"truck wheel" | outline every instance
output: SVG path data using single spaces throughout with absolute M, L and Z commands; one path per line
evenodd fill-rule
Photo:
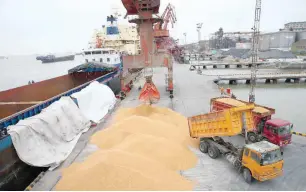
M 207 142 L 203 141 L 201 142 L 200 143 L 199 148 L 202 153 L 207 153 L 208 152 L 208 148 L 209 146 Z
M 248 140 L 254 143 L 255 141 L 256 143 L 257 137 L 256 139 L 256 134 L 252 132 L 250 132 L 249 134 L 248 132 L 247 138 L 248 136 Z
M 210 146 L 209 146 L 208 150 L 208 154 L 212 159 L 216 159 L 219 155 L 220 153 L 218 148 L 212 145 Z
M 252 176 L 249 170 L 250 169 L 244 168 L 243 171 L 243 176 L 245 181 L 249 184 L 252 182 Z

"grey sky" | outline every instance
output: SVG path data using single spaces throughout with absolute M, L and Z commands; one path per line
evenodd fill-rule
M 26 54 L 56 52 L 77 51 L 87 47 L 87 43 L 92 35 L 94 29 L 102 26 L 105 22 L 106 16 L 111 13 L 111 7 L 115 5 L 119 6 L 124 16 L 125 10 L 122 5 L 120 0 L 0 0 L 0 22 L 1 26 L 0 35 L 0 55 L 13 54 Z M 161 4 L 160 12 L 162 13 L 169 2 L 175 6 L 178 21 L 173 30 L 171 30 L 173 36 L 183 42 L 183 33 L 187 32 L 187 42 L 193 42 L 197 41 L 196 23 L 203 22 L 202 33 L 202 39 L 207 38 L 209 33 L 216 31 L 219 27 L 223 27 L 224 31 L 247 31 L 252 27 L 253 23 L 255 0 L 161 0 Z M 306 0 L 262 0 L 261 31 L 275 31 L 283 27 L 284 23 L 292 21 L 302 21 L 306 20 Z

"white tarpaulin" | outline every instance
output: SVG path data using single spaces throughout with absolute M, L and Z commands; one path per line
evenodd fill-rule
M 40 167 L 50 167 L 51 170 L 55 168 L 69 156 L 76 144 L 82 133 L 88 130 L 90 126 L 90 121 L 84 116 L 70 97 L 62 97 L 60 100 L 55 102 L 45 109 L 39 114 L 21 121 L 14 125 L 8 127 L 8 132 L 11 136 L 13 144 L 20 159 L 24 162 L 30 165 Z
M 76 99 L 77 99 L 78 105 L 83 115 L 88 119 L 96 123 L 98 123 L 114 106 L 116 102 L 116 98 L 113 92 L 107 85 L 102 84 L 98 83 L 100 82 L 94 81 L 86 87 L 79 92 L 73 94 L 70 96 Z

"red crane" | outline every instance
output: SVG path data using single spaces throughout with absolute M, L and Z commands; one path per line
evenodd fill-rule
M 160 50 L 165 50 L 172 54 L 174 58 L 177 62 L 181 62 L 180 56 L 182 52 L 182 49 L 178 46 L 178 42 L 172 38 L 170 37 L 168 27 L 169 23 L 171 23 L 173 29 L 173 27 L 177 20 L 175 11 L 174 6 L 169 3 L 166 8 L 162 15 L 159 17 L 163 20 L 162 21 L 155 24 L 154 27 L 154 35 L 156 43 L 156 48 Z
M 123 56 L 123 70 L 127 71 L 130 69 L 140 68 L 144 68 L 144 73 L 146 80 L 146 82 L 141 91 L 139 98 L 142 101 L 149 101 L 150 103 L 157 102 L 160 98 L 160 94 L 152 80 L 154 67 L 162 67 L 164 66 L 168 68 L 167 90 L 171 91 L 170 92 L 170 97 L 173 98 L 173 86 L 172 59 L 170 55 L 166 53 L 160 53 L 155 50 L 154 37 L 153 24 L 164 21 L 160 18 L 153 17 L 153 14 L 158 14 L 160 4 L 160 0 L 122 0 L 122 2 L 127 11 L 126 16 L 130 15 L 139 16 L 129 20 L 130 23 L 135 23 L 138 25 L 140 38 L 141 51 L 141 55 L 135 55 Z
M 154 35 L 156 42 L 157 49 L 167 49 L 168 46 L 170 46 L 170 39 L 165 39 L 170 37 L 168 27 L 169 22 L 171 22 L 173 28 L 175 22 L 177 21 L 176 16 L 174 9 L 174 7 L 169 3 L 166 8 L 162 15 L 159 17 L 163 20 L 162 21 L 155 24 L 154 27 Z
M 162 21 L 155 24 L 154 27 L 154 36 L 157 37 L 169 37 L 168 25 L 170 21 L 173 29 L 174 24 L 177 20 L 176 19 L 176 15 L 174 11 L 174 7 L 169 3 L 166 8 L 162 15 L 159 17 L 163 20 Z

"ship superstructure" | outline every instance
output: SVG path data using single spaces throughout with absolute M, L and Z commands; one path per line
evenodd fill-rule
M 121 15 L 117 12 L 115 12 L 115 13 L 109 16 L 107 16 L 107 21 L 106 25 L 102 25 L 102 28 L 98 29 L 95 30 L 89 43 L 89 48 L 111 48 L 116 50 L 122 53 L 130 55 L 136 55 L 140 53 L 140 39 L 137 30 L 136 25 L 126 24 L 118 24 L 118 20 Z

